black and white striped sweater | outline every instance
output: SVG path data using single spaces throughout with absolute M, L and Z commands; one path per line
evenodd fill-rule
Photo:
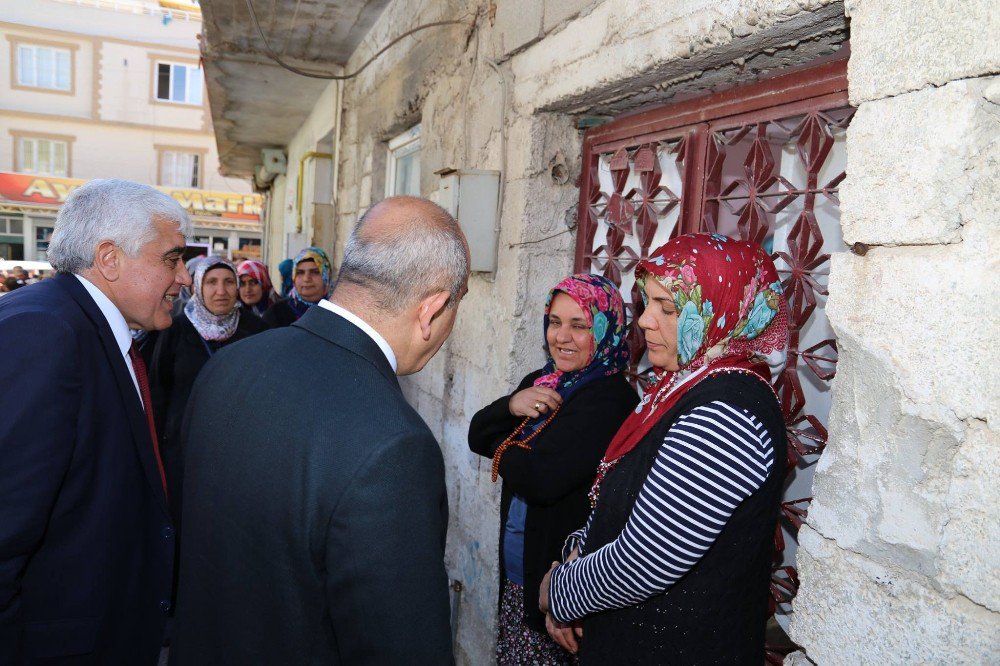
M 623 531 L 618 538 L 589 554 L 585 546 L 589 524 L 568 537 L 563 556 L 578 547 L 581 557 L 554 570 L 550 586 L 550 609 L 555 618 L 565 623 L 604 610 L 628 607 L 665 591 L 693 567 L 709 549 L 739 504 L 762 486 L 774 463 L 774 449 L 766 428 L 751 412 L 720 400 L 696 407 L 678 418 L 667 433 Z

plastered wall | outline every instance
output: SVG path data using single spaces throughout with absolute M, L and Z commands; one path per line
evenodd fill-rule
M 840 361 L 834 384 L 828 448 L 819 462 L 808 524 L 801 532 L 798 565 L 802 582 L 791 626 L 791 637 L 806 649 L 785 663 L 852 664 L 987 664 L 1000 662 L 1000 438 L 998 434 L 997 334 L 1000 327 L 1000 282 L 998 278 L 1000 145 L 1000 13 L 993 2 L 979 1 L 906 2 L 847 2 L 851 22 L 850 97 L 858 110 L 848 132 L 848 176 L 842 187 L 842 220 L 845 242 L 865 244 L 858 253 L 834 256 L 827 313 L 839 339 Z

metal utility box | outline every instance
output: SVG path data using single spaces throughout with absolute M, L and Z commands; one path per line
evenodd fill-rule
M 499 171 L 443 169 L 436 172 L 441 178 L 440 185 L 435 198 L 437 203 L 457 219 L 469 243 L 471 259 L 471 271 L 476 272 L 495 272 L 497 265 L 497 250 L 499 230 L 497 215 L 500 175 Z

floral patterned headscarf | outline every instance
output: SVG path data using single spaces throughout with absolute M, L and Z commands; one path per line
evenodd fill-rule
M 267 267 L 261 262 L 254 260 L 246 260 L 237 265 L 237 279 L 245 275 L 257 281 L 260 285 L 262 289 L 262 298 L 255 304 L 251 305 L 243 304 L 250 311 L 259 316 L 263 315 L 267 308 L 273 303 L 275 299 L 272 285 Z
M 591 329 L 591 346 L 587 366 L 575 371 L 563 372 L 557 369 L 545 343 L 547 361 L 542 374 L 532 384 L 556 390 L 564 400 L 590 381 L 621 372 L 628 366 L 629 354 L 626 337 L 624 309 L 623 300 L 617 287 L 612 281 L 602 276 L 591 274 L 577 274 L 564 279 L 548 293 L 543 320 L 543 341 L 547 340 L 546 335 L 549 325 L 549 315 L 556 293 L 566 293 L 580 306 Z M 521 434 L 521 440 L 526 439 L 548 416 L 542 415 L 526 425 Z
M 678 360 L 680 371 L 695 370 L 718 359 L 730 357 L 744 359 L 755 357 L 763 362 L 780 356 L 778 364 L 783 363 L 788 334 L 787 325 L 787 305 L 782 295 L 783 289 L 772 260 L 759 245 L 731 239 L 719 234 L 691 234 L 676 238 L 663 246 L 636 268 L 636 281 L 642 289 L 648 280 L 653 279 L 672 294 L 678 313 Z M 777 318 L 777 325 L 769 326 Z
M 672 294 L 679 314 L 677 325 L 679 371 L 673 372 L 656 367 L 657 384 L 647 392 L 634 413 L 622 425 L 601 462 L 591 496 L 595 502 L 600 483 L 617 461 L 635 447 L 663 415 L 692 387 L 711 375 L 730 372 L 752 373 L 768 384 L 784 364 L 788 338 L 787 304 L 782 294 L 783 289 L 773 262 L 759 245 L 716 234 L 699 233 L 680 236 L 667 242 L 636 267 L 636 281 L 642 289 L 649 280 L 654 280 Z
M 308 247 L 299 252 L 293 262 L 292 271 L 293 279 L 295 270 L 302 261 L 313 261 L 320 270 L 324 289 L 324 295 L 320 300 L 328 296 L 332 286 L 332 264 L 326 252 L 318 247 Z M 288 302 L 299 318 L 303 315 L 310 305 L 314 305 L 320 301 L 306 301 L 299 296 L 296 289 L 292 287 L 288 297 Z
M 238 325 L 240 313 L 240 305 L 238 298 L 231 312 L 221 315 L 213 314 L 205 304 L 202 289 L 202 285 L 205 274 L 210 270 L 221 267 L 232 271 L 235 276 L 236 271 L 230 262 L 219 256 L 209 256 L 199 263 L 194 273 L 192 298 L 184 306 L 184 314 L 191 322 L 201 337 L 208 341 L 223 341 L 229 339 L 235 332 Z

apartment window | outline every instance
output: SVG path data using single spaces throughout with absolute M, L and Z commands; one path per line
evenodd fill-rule
M 19 216 L 0 215 L 0 235 L 14 235 L 19 236 L 23 234 L 23 218 Z
M 156 62 L 156 87 L 155 96 L 157 100 L 183 104 L 202 105 L 202 70 L 195 65 L 164 62 Z
M 69 174 L 69 143 L 63 140 L 40 138 L 19 137 L 17 141 L 18 145 L 18 160 L 17 171 L 25 173 L 67 177 Z
M 70 91 L 72 87 L 72 55 L 70 49 L 28 44 L 18 44 L 17 49 L 17 83 L 21 86 L 63 91 Z
M 195 153 L 165 150 L 160 152 L 160 172 L 159 185 L 183 188 L 200 188 L 201 154 Z
M 37 261 L 46 261 L 49 246 L 54 227 L 46 226 L 38 226 L 36 229 L 35 240 L 36 238 L 36 252 L 35 256 Z
M 387 172 L 386 179 L 386 196 L 401 195 L 420 196 L 420 125 L 417 125 L 389 141 L 388 146 Z

